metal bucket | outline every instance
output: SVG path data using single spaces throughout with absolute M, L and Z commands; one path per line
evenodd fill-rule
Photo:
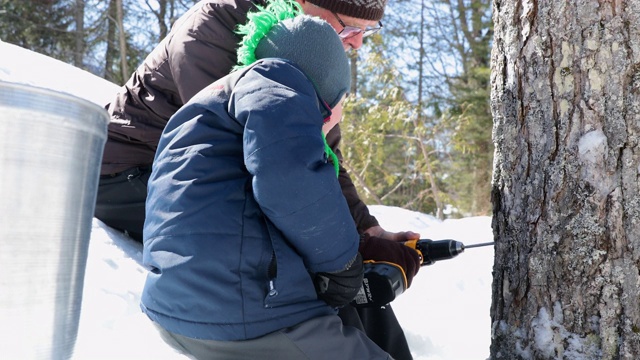
M 66 359 L 72 356 L 78 329 L 85 269 L 98 184 L 100 163 L 107 134 L 108 115 L 104 109 L 88 101 L 69 95 L 24 85 L 0 82 L 0 358 L 15 359 Z

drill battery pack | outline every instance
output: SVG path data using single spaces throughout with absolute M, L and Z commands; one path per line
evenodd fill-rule
M 391 263 L 366 261 L 364 265 L 364 273 L 363 284 L 355 298 L 350 305 L 357 307 L 378 307 L 387 305 L 406 290 L 405 279 L 403 272 L 399 266 Z

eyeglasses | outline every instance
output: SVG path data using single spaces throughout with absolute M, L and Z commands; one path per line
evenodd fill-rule
M 318 96 L 321 101 L 321 105 L 322 105 L 320 110 L 323 117 L 323 124 L 324 124 L 330 121 L 332 113 L 332 110 L 328 103 L 323 99 Z
M 357 27 L 346 25 L 336 13 L 332 11 L 332 13 L 343 28 L 338 34 L 341 39 L 344 40 L 354 37 L 361 33 L 363 37 L 369 36 L 379 31 L 383 26 L 380 20 L 377 27 L 368 27 L 364 29 Z

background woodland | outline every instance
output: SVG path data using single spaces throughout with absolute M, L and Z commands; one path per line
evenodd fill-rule
M 490 0 L 390 0 L 383 20 L 384 30 L 367 39 L 362 49 L 351 53 L 353 89 L 346 103 L 342 126 L 343 138 L 342 151 L 354 182 L 366 203 L 400 207 L 434 215 L 439 218 L 487 215 L 491 213 L 491 178 L 494 148 L 491 137 L 492 121 L 490 106 L 490 59 L 493 33 Z M 145 57 L 167 34 L 173 22 L 197 1 L 189 0 L 0 0 L 0 40 L 50 56 L 86 70 L 121 86 Z

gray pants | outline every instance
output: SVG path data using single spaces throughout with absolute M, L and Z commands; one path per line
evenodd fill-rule
M 349 326 L 343 326 L 339 316 L 332 315 L 311 319 L 295 326 L 277 331 L 255 339 L 239 341 L 222 341 L 194 339 L 169 332 L 156 324 L 164 341 L 190 358 L 200 360 L 240 360 L 244 359 L 305 360 L 350 360 L 354 359 L 371 360 L 393 360 L 390 355 L 382 350 L 361 331 Z

